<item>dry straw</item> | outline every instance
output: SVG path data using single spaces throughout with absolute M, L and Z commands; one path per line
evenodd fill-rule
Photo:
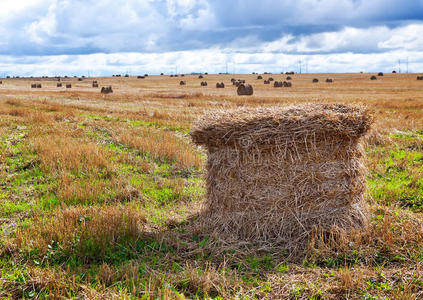
M 365 168 L 363 164 L 364 152 L 359 140 L 369 129 L 372 119 L 365 108 L 358 106 L 348 106 L 336 104 L 306 104 L 297 106 L 262 108 L 247 108 L 210 112 L 197 121 L 190 135 L 196 144 L 205 146 L 208 152 L 207 171 L 207 197 L 203 211 L 198 222 L 220 234 L 240 240 L 283 245 L 288 248 L 296 248 L 305 242 L 310 233 L 317 229 L 332 231 L 337 228 L 348 231 L 367 227 L 367 209 L 363 194 L 365 190 Z

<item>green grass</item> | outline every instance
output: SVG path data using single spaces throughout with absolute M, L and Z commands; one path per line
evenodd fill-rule
M 378 162 L 377 170 L 373 170 L 368 178 L 369 194 L 379 203 L 387 205 L 398 205 L 403 207 L 407 207 L 415 211 L 422 211 L 423 205 L 423 177 L 420 175 L 423 174 L 423 152 L 419 151 L 408 150 L 400 144 L 395 144 L 388 148 L 384 147 L 380 147 L 369 152 L 370 160 L 376 153 L 380 158 Z
M 74 299 L 91 292 L 99 298 L 155 299 L 163 297 L 202 299 L 270 299 L 282 289 L 286 299 L 325 299 L 335 295 L 361 299 L 388 299 L 405 292 L 405 296 L 422 291 L 422 275 L 418 270 L 423 262 L 423 246 L 414 241 L 413 232 L 408 232 L 409 236 L 397 238 L 405 227 L 419 219 L 423 210 L 423 149 L 422 145 L 423 131 L 393 133 L 389 135 L 393 142 L 367 149 L 370 170 L 367 179 L 367 195 L 373 210 L 370 221 L 375 231 L 375 238 L 362 244 L 349 243 L 346 247 L 310 253 L 300 261 L 291 261 L 289 255 L 279 248 L 277 253 L 265 248 L 256 251 L 245 245 L 226 244 L 212 236 L 189 231 L 190 217 L 194 212 L 191 207 L 200 202 L 205 194 L 202 170 L 177 168 L 174 161 L 154 158 L 152 154 L 132 149 L 113 140 L 113 134 L 109 128 L 95 125 L 106 122 L 118 123 L 128 127 L 149 127 L 159 130 L 169 130 L 186 134 L 186 129 L 146 120 L 129 120 L 110 116 L 83 114 L 81 118 L 88 122 L 75 123 L 75 127 L 107 154 L 112 169 L 104 173 L 82 169 L 69 172 L 73 184 L 80 186 L 83 192 L 87 186 L 98 187 L 101 193 L 85 193 L 64 199 L 58 193 L 60 181 L 52 175 L 41 170 L 39 159 L 28 142 L 30 124 L 4 124 L 9 130 L 0 136 L 0 153 L 5 153 L 1 161 L 0 192 L 0 298 L 50 299 L 56 293 Z M 58 211 L 73 207 L 96 208 L 100 212 L 110 206 L 125 207 L 144 213 L 147 225 L 141 227 L 139 235 L 125 235 L 125 231 L 105 237 L 106 243 L 94 235 L 85 235 L 91 228 L 94 215 L 78 214 L 79 223 L 65 246 L 63 241 L 49 240 L 44 248 L 30 242 L 17 248 L 16 237 L 34 228 L 34 224 L 43 229 L 50 220 L 56 220 Z M 347 288 L 341 284 L 341 274 L 346 271 L 351 272 L 353 281 L 363 276 L 360 283 Z M 391 240 L 382 235 L 394 235 Z M 42 235 L 33 238 L 42 239 Z

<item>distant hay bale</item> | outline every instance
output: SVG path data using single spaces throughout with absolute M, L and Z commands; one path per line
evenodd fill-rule
M 315 78 L 311 81 L 314 83 L 318 83 L 320 81 L 316 78 Z
M 327 78 L 326 81 L 326 83 L 332 83 L 333 81 L 333 79 L 331 78 Z
M 270 81 L 268 80 L 264 80 L 264 84 L 270 84 Z
M 394 70 L 391 72 L 394 74 L 398 73 Z
M 98 88 L 98 86 L 99 86 L 97 82 L 93 82 L 92 85 L 93 88 Z
M 201 79 L 204 77 L 201 75 L 199 75 L 198 78 Z
M 170 77 L 174 77 L 173 73 L 172 75 L 171 73 Z
M 231 82 L 234 82 L 232 83 L 236 82 L 236 79 L 235 78 L 231 78 Z
M 283 84 L 284 87 L 292 87 L 292 83 L 290 82 L 284 81 Z
M 262 80 L 263 78 L 260 74 L 258 77 L 257 75 L 257 80 Z
M 72 85 L 70 84 L 66 84 L 66 88 L 72 88 Z
M 2 84 L 3 83 L 0 79 L 0 84 Z
M 245 84 L 241 83 L 238 87 L 237 90 L 237 94 L 240 96 L 244 95 L 249 96 L 253 95 L 253 87 L 249 84 Z
M 137 78 L 138 79 L 144 79 L 146 77 L 138 75 Z M 171 77 L 172 77 L 172 76 L 171 75 Z
M 423 76 L 417 76 L 417 80 L 423 80 Z
M 268 79 L 269 82 L 274 81 L 274 78 L 270 77 Z
M 283 87 L 283 82 L 281 81 L 276 81 L 274 82 L 274 86 L 275 88 L 279 87 Z
M 208 157 L 206 169 L 207 195 L 202 212 L 197 220 L 199 225 L 205 230 L 210 230 L 234 239 L 258 243 L 262 246 L 267 243 L 282 245 L 288 249 L 298 248 L 304 245 L 313 230 L 331 231 L 341 229 L 347 231 L 360 230 L 367 226 L 367 208 L 364 194 L 365 184 L 364 150 L 359 139 L 369 130 L 372 119 L 365 108 L 358 106 L 347 106 L 339 104 L 304 104 L 298 106 L 258 108 L 245 108 L 211 112 L 197 120 L 190 134 L 195 143 L 206 147 Z
M 384 75 L 381 71 L 380 73 L 379 71 L 378 76 L 384 76 Z
M 291 76 L 287 76 L 286 79 L 287 80 L 292 80 L 292 77 Z
M 62 87 L 62 83 L 57 83 L 57 87 Z
M 37 88 L 37 85 L 35 84 L 31 84 L 31 88 Z
M 181 80 L 180 83 L 181 86 L 186 85 L 186 82 Z
M 42 85 L 40 84 L 36 84 L 36 88 L 42 88 Z
M 101 89 L 101 93 L 104 94 L 114 93 L 113 92 L 112 86 L 105 86 L 107 87 L 102 87 Z
M 128 78 L 129 76 L 129 74 L 125 74 L 124 78 L 125 77 Z
M 160 73 L 161 76 L 165 75 L 163 74 L 165 73 Z
M 377 80 L 377 77 L 373 75 L 369 78 L 372 80 Z
M 207 82 L 206 81 L 202 81 L 204 82 L 201 82 L 201 86 L 207 86 Z
M 220 82 L 216 83 L 216 88 L 225 88 L 225 86 L 223 82 L 218 83 Z
M 185 75 L 186 74 L 181 74 L 181 77 L 184 77 Z
M 78 78 L 78 81 L 82 81 L 83 79 L 82 78 Z

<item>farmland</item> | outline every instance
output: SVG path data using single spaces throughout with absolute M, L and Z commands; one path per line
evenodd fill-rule
M 264 74 L 261 81 L 253 74 L 210 75 L 200 79 L 197 75 L 167 76 L 88 78 L 61 78 L 64 87 L 57 87 L 55 78 L 3 78 L 0 87 L 0 298 L 150 299 L 216 298 L 367 299 L 410 299 L 423 297 L 423 129 L 423 81 L 416 80 L 416 74 L 386 74 L 370 81 L 371 74 L 292 74 L 292 87 L 275 88 L 262 82 L 269 77 L 284 81 L 288 75 Z M 205 150 L 193 145 L 189 137 L 193 122 L 207 110 L 217 109 L 295 104 L 304 102 L 365 104 L 372 112 L 375 120 L 370 132 L 364 140 L 368 166 L 366 198 L 371 212 L 369 229 L 359 235 L 346 236 L 335 244 L 312 242 L 304 255 L 295 258 L 281 248 L 259 248 L 243 243 L 228 243 L 217 236 L 206 235 L 195 227 L 195 217 L 205 196 Z M 230 78 L 241 79 L 254 86 L 254 96 L 238 96 Z M 113 86 L 113 93 L 105 95 L 100 93 L 101 86 Z M 225 88 L 216 89 L 216 82 L 225 82 Z M 33 83 L 42 83 L 42 88 L 30 88 Z M 99 88 L 92 88 L 92 80 L 98 80 Z M 65 89 L 65 83 L 71 83 L 73 88 Z M 326 78 L 334 78 L 332 83 L 325 82 Z M 208 86 L 199 85 L 207 80 Z M 178 84 L 183 79 L 187 85 Z

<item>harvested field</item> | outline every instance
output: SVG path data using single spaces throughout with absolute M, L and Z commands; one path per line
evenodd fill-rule
M 292 74 L 290 88 L 275 88 L 258 79 L 259 74 L 206 75 L 208 85 L 202 87 L 199 75 L 184 75 L 186 85 L 180 86 L 180 78 L 167 76 L 119 76 L 99 78 L 62 78 L 63 88 L 58 87 L 55 78 L 2 78 L 0 88 L 0 235 L 0 298 L 155 299 L 211 298 L 328 299 L 376 299 L 375 297 L 397 299 L 417 299 L 422 298 L 423 228 L 423 86 L 416 74 L 388 73 L 371 80 L 376 74 Z M 371 128 L 362 138 L 365 154 L 362 161 L 368 172 L 359 174 L 366 187 L 360 199 L 367 208 L 367 225 L 357 232 L 324 232 L 307 228 L 308 237 L 302 251 L 296 251 L 284 244 L 250 240 L 248 236 L 272 240 L 261 231 L 267 225 L 275 230 L 277 224 L 267 224 L 231 238 L 218 230 L 205 230 L 200 223 L 206 200 L 206 147 L 195 145 L 190 137 L 196 120 L 212 110 L 250 110 L 301 105 L 305 103 L 365 105 L 374 118 Z M 324 190 L 324 180 L 341 170 L 324 165 L 313 187 Z M 240 97 L 230 78 L 251 84 L 255 93 L 248 97 Z M 272 175 L 285 160 L 279 157 L 276 166 L 262 169 L 265 179 L 277 185 Z M 92 87 L 93 81 L 113 87 L 113 93 L 103 94 Z M 301 164 L 292 164 L 292 182 L 303 188 L 298 172 Z M 286 81 L 286 75 L 271 74 L 275 81 Z M 245 184 L 245 191 L 258 196 L 254 187 Z M 225 185 L 225 175 L 230 176 L 228 169 L 217 178 Z M 323 146 L 316 154 L 322 160 L 326 153 Z M 330 191 L 340 191 L 344 187 L 338 185 Z M 313 83 L 313 78 L 321 78 L 322 83 Z M 334 79 L 330 85 L 324 82 L 325 78 Z M 35 82 L 43 88 L 30 88 Z M 215 88 L 222 81 L 226 88 Z M 253 176 L 247 167 L 243 171 Z

